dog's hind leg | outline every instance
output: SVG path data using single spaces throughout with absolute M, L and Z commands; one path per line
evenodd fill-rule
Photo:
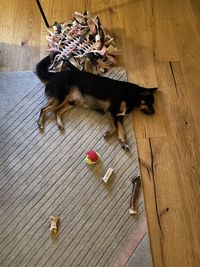
M 60 109 L 56 109 L 55 113 L 56 117 L 56 121 L 57 125 L 60 130 L 64 130 L 64 126 L 62 120 L 61 116 L 62 118 L 62 116 L 65 112 L 73 107 L 74 106 L 67 103 L 65 103 L 60 107 L 58 108 Z
M 53 97 L 49 99 L 47 104 L 41 109 L 39 119 L 37 123 L 38 123 L 38 126 L 40 130 L 43 130 L 44 128 L 45 115 L 47 112 L 55 110 L 55 109 L 59 102 L 54 98 Z

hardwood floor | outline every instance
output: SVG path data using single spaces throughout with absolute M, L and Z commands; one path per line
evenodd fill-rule
M 53 0 L 41 1 L 50 24 L 56 21 L 63 21 L 69 18 L 74 11 L 82 11 L 86 9 L 95 14 L 99 14 L 102 24 L 106 28 L 115 36 L 118 46 L 124 51 L 120 61 L 127 68 L 129 80 L 136 83 L 147 86 L 158 86 L 160 90 L 156 96 L 156 115 L 148 117 L 138 112 L 134 112 L 133 121 L 138 144 L 139 156 L 141 160 L 142 177 L 145 200 L 154 266 L 159 267 L 172 267 L 176 266 L 195 267 L 200 266 L 200 233 L 199 228 L 200 214 L 199 210 L 200 196 L 200 70 L 200 2 L 196 0 L 179 0 L 175 1 L 155 0 L 81 0 L 77 1 Z M 34 0 L 0 1 L 0 71 L 33 70 L 35 65 L 46 53 L 46 29 Z

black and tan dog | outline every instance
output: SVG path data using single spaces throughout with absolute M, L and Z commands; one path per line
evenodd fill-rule
M 153 94 L 158 88 L 144 88 L 128 82 L 119 81 L 85 72 L 77 70 L 72 65 L 68 70 L 56 73 L 52 73 L 48 72 L 48 67 L 51 63 L 51 57 L 48 56 L 39 62 L 36 68 L 37 75 L 42 81 L 46 83 L 45 93 L 48 98 L 48 103 L 41 110 L 38 125 L 41 130 L 44 128 L 45 114 L 50 111 L 54 111 L 56 116 L 56 121 L 58 126 L 62 131 L 64 128 L 61 117 L 64 112 L 75 106 L 79 106 L 99 111 L 108 114 L 112 127 L 111 129 L 105 133 L 105 137 L 113 134 L 117 131 L 119 140 L 123 148 L 127 150 L 130 149 L 126 141 L 125 134 L 123 127 L 123 119 L 126 113 L 130 112 L 135 108 L 139 107 L 146 114 L 154 114 L 154 110 L 153 106 L 154 102 L 154 98 Z

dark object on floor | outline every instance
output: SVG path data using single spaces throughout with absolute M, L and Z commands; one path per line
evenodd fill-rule
M 129 210 L 130 214 L 137 214 L 137 201 L 139 194 L 141 186 L 141 183 L 140 176 L 132 178 L 133 187 L 131 197 L 130 204 L 130 208 Z

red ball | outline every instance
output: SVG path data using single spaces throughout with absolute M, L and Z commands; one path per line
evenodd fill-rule
M 99 156 L 96 151 L 90 150 L 92 151 L 88 151 L 86 154 L 88 159 L 89 159 L 93 162 L 97 162 L 99 160 Z

